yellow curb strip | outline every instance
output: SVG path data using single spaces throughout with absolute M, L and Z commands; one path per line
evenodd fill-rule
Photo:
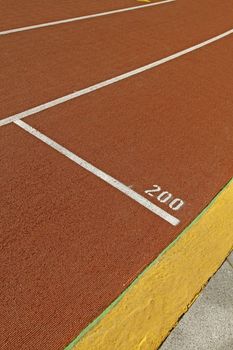
M 157 349 L 181 316 L 186 310 L 200 290 L 222 263 L 232 248 L 233 244 L 233 182 L 231 182 L 218 197 L 213 204 L 162 257 L 158 262 L 145 272 L 132 287 L 128 289 L 122 300 L 93 327 L 72 349 L 76 350 L 153 350 Z

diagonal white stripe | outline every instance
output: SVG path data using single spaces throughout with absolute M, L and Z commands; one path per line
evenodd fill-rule
M 156 205 L 152 203 L 142 196 L 127 186 L 117 180 L 111 176 L 99 169 L 94 166 L 59 144 L 54 141 L 34 128 L 24 122 L 20 120 L 13 122 L 23 129 L 37 138 L 51 147 L 71 160 L 83 168 L 96 176 L 123 193 L 155 214 L 166 221 L 174 226 L 178 225 L 181 221 L 168 213 Z

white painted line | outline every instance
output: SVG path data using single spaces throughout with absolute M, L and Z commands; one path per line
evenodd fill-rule
M 161 59 L 146 65 L 117 76 L 115 77 L 101 82 L 83 89 L 64 96 L 48 102 L 29 109 L 11 116 L 5 118 L 0 121 L 0 126 L 8 124 L 15 121 L 40 112 L 81 96 L 115 83 L 144 72 L 148 70 L 156 67 L 165 63 L 173 60 L 189 53 L 221 39 L 232 34 L 233 34 L 233 29 L 232 29 L 214 37 L 203 42 L 183 50 Z
M 152 203 L 142 196 L 130 188 L 109 175 L 94 166 L 73 153 L 64 147 L 54 141 L 34 128 L 24 122 L 19 120 L 13 122 L 23 129 L 37 138 L 65 156 L 80 166 L 96 176 L 100 178 L 107 183 L 120 191 L 149 210 L 158 216 L 174 226 L 178 225 L 181 221 L 168 213 L 156 205 Z
M 19 28 L 11 29 L 3 31 L 0 32 L 0 35 L 6 35 L 19 32 L 27 31 L 35 29 L 41 28 L 58 25 L 63 24 L 90 19 L 114 14 L 119 13 L 135 10 L 141 9 L 143 8 L 155 6 L 173 2 L 176 0 L 165 0 L 159 2 L 143 5 L 128 8 L 124 8 L 116 10 L 113 10 L 105 12 L 94 14 L 78 17 L 55 21 L 41 24 L 33 25 Z

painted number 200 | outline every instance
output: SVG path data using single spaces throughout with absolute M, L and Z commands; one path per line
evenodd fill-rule
M 156 197 L 159 202 L 168 204 L 168 205 L 172 210 L 176 211 L 180 209 L 184 206 L 185 202 L 182 199 L 178 198 L 174 198 L 172 194 L 167 191 L 162 191 L 161 187 L 157 185 L 153 185 L 153 189 L 145 190 L 145 193 L 150 196 L 152 197 Z M 160 192 L 159 194 L 157 193 Z

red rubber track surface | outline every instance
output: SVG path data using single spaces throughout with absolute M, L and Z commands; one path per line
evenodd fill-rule
M 69 160 L 14 125 L 9 125 L 0 129 L 1 161 L 3 171 L 1 181 L 1 201 L 2 205 L 1 216 L 1 252 L 0 256 L 1 276 L 1 326 L 0 339 L 2 349 L 61 349 L 79 333 L 90 321 L 101 313 L 129 284 L 136 275 L 173 239 L 174 230 L 170 225 L 94 176 L 86 172 Z M 159 232 L 163 232 L 162 241 Z
M 232 77 L 233 63 L 232 59 L 233 39 L 229 37 L 149 71 L 24 119 L 28 123 L 73 152 L 143 195 L 145 190 L 157 184 L 177 197 L 184 199 L 187 204 L 176 214 L 163 203 L 154 202 L 181 220 L 181 224 L 174 227 L 21 129 L 11 124 L 0 128 L 1 193 L 0 250 L 1 298 L 0 343 L 3 350 L 22 349 L 62 349 L 109 305 L 158 254 L 171 243 L 211 200 L 232 176 L 233 142 L 232 110 L 233 106 Z M 181 1 L 173 5 L 157 7 L 95 20 L 11 35 L 0 38 L 2 71 L 1 114 L 2 118 L 130 70 L 198 43 L 232 28 L 233 12 L 228 1 Z

